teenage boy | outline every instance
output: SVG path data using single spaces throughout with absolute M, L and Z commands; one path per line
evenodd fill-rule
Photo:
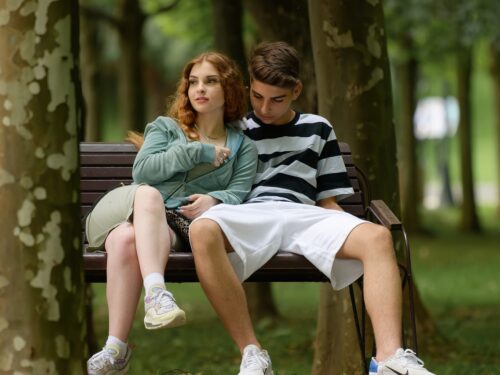
M 252 190 L 246 203 L 241 205 L 218 204 L 191 223 L 190 236 L 198 277 L 207 296 L 226 329 L 243 354 L 239 375 L 273 375 L 270 356 L 262 349 L 255 335 L 241 282 L 263 265 L 280 249 L 303 255 L 330 279 L 334 289 L 342 289 L 364 274 L 364 292 L 366 307 L 374 329 L 377 351 L 370 364 L 370 374 L 433 375 L 423 367 L 423 362 L 410 350 L 402 349 L 401 336 L 402 294 L 398 269 L 390 232 L 382 226 L 361 220 L 343 211 L 336 202 L 352 193 L 334 131 L 327 120 L 317 115 L 298 113 L 292 109 L 292 103 L 301 93 L 302 85 L 299 79 L 299 61 L 296 50 L 284 42 L 261 43 L 255 49 L 249 63 L 251 103 L 254 111 L 246 117 L 246 133 L 256 144 L 259 156 L 258 169 Z

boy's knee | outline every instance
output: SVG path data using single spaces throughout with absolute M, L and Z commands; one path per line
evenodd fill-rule
M 221 236 L 221 230 L 219 226 L 215 221 L 208 219 L 200 219 L 195 221 L 190 225 L 189 230 L 189 235 L 192 248 L 194 253 L 207 245 L 212 244 L 218 240 Z

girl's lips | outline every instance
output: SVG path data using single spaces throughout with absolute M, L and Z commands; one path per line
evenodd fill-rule
M 200 98 L 196 98 L 195 101 L 198 102 L 204 102 L 208 101 L 208 98 L 204 97 L 198 97 Z

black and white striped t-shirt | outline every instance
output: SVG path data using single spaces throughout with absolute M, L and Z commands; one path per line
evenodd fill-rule
M 353 190 L 349 180 L 336 137 L 332 127 L 326 119 L 318 115 L 297 113 L 293 120 L 287 124 L 277 126 L 264 124 L 251 112 L 245 119 L 246 127 L 245 134 L 251 138 L 257 147 L 259 160 L 257 172 L 252 190 L 247 199 L 249 201 L 270 201 L 283 200 L 313 205 L 319 200 L 334 196 L 339 200 L 353 194 Z

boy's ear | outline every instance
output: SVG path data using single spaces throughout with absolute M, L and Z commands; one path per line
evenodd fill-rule
M 303 88 L 303 85 L 301 81 L 299 81 L 293 89 L 292 92 L 292 96 L 293 100 L 296 100 L 299 96 L 300 95 Z

